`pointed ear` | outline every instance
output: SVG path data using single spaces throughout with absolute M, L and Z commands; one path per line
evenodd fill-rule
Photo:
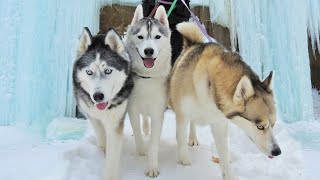
M 275 71 L 271 71 L 267 78 L 263 81 L 263 83 L 268 89 L 268 90 L 272 91 L 273 87 L 274 72 Z
M 110 48 L 120 54 L 125 51 L 124 45 L 121 39 L 121 38 L 115 30 L 116 29 L 111 28 L 109 29 L 108 30 L 106 34 L 105 41 L 106 46 L 107 45 L 109 45 Z
M 254 95 L 254 90 L 250 79 L 245 75 L 240 79 L 240 80 L 237 85 L 235 92 L 233 96 L 233 100 L 235 104 L 240 104 Z
M 167 17 L 165 8 L 161 5 L 162 6 L 159 6 L 155 14 L 154 18 L 158 20 L 159 20 L 159 21 L 162 25 L 169 26 L 168 17 Z
M 79 46 L 78 44 L 77 53 L 77 58 L 78 58 L 85 53 L 88 48 L 92 43 L 92 36 L 90 31 L 88 27 L 85 27 L 80 37 Z
M 131 25 L 133 25 L 137 23 L 141 18 L 142 20 L 144 16 L 143 13 L 143 9 L 142 5 L 138 5 L 135 11 L 134 16 L 132 20 Z

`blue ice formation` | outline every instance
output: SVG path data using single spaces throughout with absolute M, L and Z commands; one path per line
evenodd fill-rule
M 54 0 L 50 1 L 38 0 L 0 0 L 0 22 L 1 26 L 0 43 L 0 125 L 8 125 L 16 123 L 22 123 L 42 132 L 43 134 L 46 127 L 51 120 L 56 117 L 67 116 L 73 116 L 75 113 L 75 104 L 72 92 L 71 75 L 75 52 L 79 37 L 84 26 L 88 26 L 93 33 L 97 33 L 99 26 L 99 10 L 102 6 L 104 2 L 100 0 L 72 0 L 68 1 L 62 0 Z
M 309 61 L 308 46 L 308 35 L 310 36 L 314 48 L 319 45 L 320 25 L 320 2 L 312 0 L 303 1 L 297 0 L 284 0 L 280 1 L 274 0 L 263 0 L 259 1 L 251 0 L 217 0 L 213 1 L 209 1 L 211 20 L 229 28 L 231 36 L 232 47 L 234 51 L 238 41 L 240 54 L 244 57 L 245 61 L 254 69 L 261 78 L 265 78 L 271 70 L 275 70 L 275 82 L 274 84 L 278 110 L 284 121 L 289 123 L 304 120 L 313 120 L 313 112 Z
M 109 0 L 52 0 L 48 1 L 40 0 L 0 0 L 0 22 L 1 26 L 0 37 L 0 125 L 8 125 L 22 122 L 33 129 L 39 130 L 43 135 L 48 124 L 55 118 L 64 116 L 71 117 L 75 115 L 75 105 L 72 93 L 71 75 L 76 46 L 83 27 L 88 26 L 93 33 L 97 33 L 99 26 L 99 11 L 102 6 L 113 3 L 135 5 L 142 1 L 119 0 L 115 1 Z M 237 40 L 240 52 L 244 58 L 262 78 L 266 77 L 270 70 L 275 70 L 276 77 L 275 90 L 277 97 L 277 104 L 285 122 L 292 122 L 313 119 L 307 37 L 311 37 L 314 48 L 320 44 L 319 36 L 320 18 L 319 12 L 320 4 L 319 0 L 308 0 L 304 1 L 298 0 L 263 0 L 259 1 L 251 0 L 192 0 L 191 4 L 200 4 L 209 5 L 211 12 L 211 20 L 229 28 L 231 32 L 231 38 L 234 50 Z

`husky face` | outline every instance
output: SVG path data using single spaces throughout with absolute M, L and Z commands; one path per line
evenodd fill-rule
M 129 72 L 129 67 L 128 56 L 125 51 L 124 46 L 120 37 L 113 28 L 109 30 L 106 35 L 99 35 L 92 37 L 89 29 L 85 28 L 81 36 L 77 52 L 77 59 L 74 65 L 74 81 L 75 89 L 84 91 L 86 95 L 90 97 L 92 103 L 100 110 L 104 110 L 113 100 L 126 82 Z
M 272 91 L 272 86 L 273 72 L 271 72 L 269 76 L 262 82 L 264 88 L 260 89 L 252 85 L 252 83 L 246 76 L 242 77 L 237 86 L 233 99 L 235 103 L 241 106 L 244 111 L 238 114 L 232 118 L 232 122 L 242 128 L 249 137 L 257 146 L 260 150 L 270 158 L 272 158 L 281 154 L 281 151 L 277 142 L 273 134 L 273 128 L 277 120 L 276 117 L 276 111 L 275 104 Z
M 131 24 L 128 30 L 127 42 L 128 50 L 132 60 L 133 71 L 138 72 L 147 72 L 153 71 L 159 68 L 163 64 L 170 63 L 167 57 L 171 57 L 170 34 L 171 36 L 169 25 L 164 7 L 160 5 L 154 17 L 155 18 L 143 17 L 143 10 L 141 4 L 136 10 Z

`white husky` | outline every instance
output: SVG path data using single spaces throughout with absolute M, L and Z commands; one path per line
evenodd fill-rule
M 128 110 L 130 120 L 133 130 L 137 152 L 141 155 L 145 155 L 145 145 L 141 134 L 140 119 L 141 114 L 145 119 L 150 118 L 151 120 L 151 137 L 148 152 L 148 166 L 145 174 L 150 177 L 155 177 L 159 175 L 158 162 L 159 141 L 161 134 L 164 116 L 164 112 L 167 106 L 167 84 L 168 78 L 171 68 L 171 53 L 170 36 L 171 34 L 167 17 L 166 12 L 163 6 L 160 6 L 156 12 L 154 18 L 144 18 L 141 4 L 136 10 L 131 24 L 129 27 L 127 37 L 125 44 L 131 60 L 134 82 L 135 86 L 129 99 Z

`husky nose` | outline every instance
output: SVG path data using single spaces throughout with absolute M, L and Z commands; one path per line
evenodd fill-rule
M 278 146 L 277 148 L 273 149 L 271 153 L 272 155 L 273 156 L 277 156 L 281 154 L 281 150 Z
M 154 52 L 155 51 L 151 48 L 146 48 L 144 51 L 145 55 L 148 56 L 152 56 Z
M 104 94 L 99 92 L 96 92 L 93 96 L 94 100 L 97 102 L 101 102 L 104 98 Z

